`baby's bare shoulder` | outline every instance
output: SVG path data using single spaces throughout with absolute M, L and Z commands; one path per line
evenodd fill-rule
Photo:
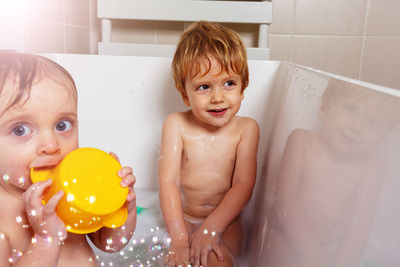
M 0 226 L 9 224 L 10 222 L 14 223 L 19 220 L 17 219 L 16 218 L 16 214 L 22 213 L 24 209 L 22 201 L 7 194 L 4 194 L 0 193 L 0 204 L 1 202 L 0 211 Z
M 27 225 L 29 225 L 28 221 L 21 206 L 14 199 L 0 194 L 0 200 L 2 204 L 0 211 L 0 233 L 3 237 L 3 241 L 7 241 L 8 245 L 14 244 L 15 245 L 22 244 L 31 237 L 30 232 L 25 230 Z

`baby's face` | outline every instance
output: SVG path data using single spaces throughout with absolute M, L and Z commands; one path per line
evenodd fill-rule
M 215 59 L 211 57 L 211 69 L 205 76 L 198 75 L 193 78 L 186 78 L 185 87 L 187 93 L 187 97 L 184 101 L 186 105 L 191 107 L 194 115 L 199 121 L 213 127 L 221 127 L 229 123 L 231 119 L 235 116 L 239 109 L 243 98 L 241 79 L 240 75 L 235 73 L 220 72 L 220 65 Z M 202 72 L 203 74 L 205 66 L 203 64 Z
M 71 93 L 71 89 L 64 86 L 49 79 L 44 79 L 32 86 L 29 98 L 26 102 L 18 103 L 13 106 L 0 116 L 0 177 L 6 183 L 25 189 L 31 184 L 29 172 L 32 167 L 49 167 L 57 164 L 71 151 L 78 148 L 77 102 L 75 97 Z M 4 94 L 0 99 L 0 107 L 9 103 L 13 89 L 9 87 L 5 87 L 3 92 Z

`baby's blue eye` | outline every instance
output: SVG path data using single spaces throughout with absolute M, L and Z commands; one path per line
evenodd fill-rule
M 70 121 L 64 120 L 59 121 L 56 125 L 56 127 L 55 127 L 57 131 L 69 131 L 72 127 L 72 125 Z
M 209 88 L 209 86 L 207 85 L 200 85 L 198 88 L 198 90 L 205 90 Z
M 12 133 L 16 136 L 24 136 L 29 135 L 32 131 L 28 126 L 24 125 L 19 125 L 17 126 L 12 129 Z

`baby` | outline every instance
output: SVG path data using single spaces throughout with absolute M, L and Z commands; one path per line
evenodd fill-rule
M 245 48 L 239 36 L 234 32 L 217 24 L 201 21 L 190 26 L 182 35 L 173 58 L 172 69 L 176 87 L 182 97 L 185 104 L 190 107 L 189 111 L 170 114 L 163 124 L 161 152 L 159 163 L 159 177 L 161 209 L 171 240 L 171 245 L 166 261 L 168 266 L 188 265 L 203 266 L 233 266 L 235 257 L 240 253 L 243 240 L 243 231 L 239 216 L 251 196 L 256 177 L 257 153 L 259 134 L 258 122 L 250 118 L 236 116 L 244 96 L 244 91 L 248 84 L 248 68 Z
M 319 132 L 296 128 L 290 135 L 287 141 L 277 180 L 276 199 L 268 219 L 268 229 L 267 244 L 262 261 L 264 266 L 285 267 L 335 267 L 356 266 L 366 244 L 373 221 L 380 190 L 385 175 L 384 166 L 384 158 L 379 148 L 382 140 L 399 122 L 397 117 L 400 107 L 399 101 L 394 97 L 337 80 L 331 79 L 322 97 L 322 104 L 320 112 L 323 122 L 322 128 Z
M 0 202 L 2 206 L 0 210 L 0 266 L 88 266 L 96 266 L 96 259 L 84 235 L 68 233 L 64 224 L 55 212 L 56 205 L 63 195 L 62 191 L 55 194 L 45 206 L 42 202 L 43 194 L 52 184 L 51 180 L 32 184 L 30 178 L 30 168 L 54 167 L 70 152 L 78 147 L 77 93 L 74 81 L 68 72 L 58 64 L 46 58 L 37 55 L 10 53 L 12 54 L 0 54 L 0 176 Z M 88 236 L 102 250 L 114 251 L 123 248 L 122 242 L 106 242 L 110 240 L 130 239 L 136 224 L 136 207 L 133 187 L 135 180 L 130 167 L 124 167 L 117 173 L 121 178 L 121 185 L 130 189 L 126 203 L 129 214 L 125 225 L 115 229 L 103 228 Z

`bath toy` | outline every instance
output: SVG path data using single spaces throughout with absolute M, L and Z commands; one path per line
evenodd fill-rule
M 138 214 L 142 213 L 145 209 L 145 208 L 138 206 L 137 207 L 137 214 Z
M 94 148 L 86 147 L 77 149 L 71 152 L 56 166 L 52 168 L 31 168 L 31 178 L 32 182 L 44 181 L 50 178 L 54 181 L 47 192 L 45 192 L 43 202 L 45 203 L 58 191 L 63 190 L 64 194 L 56 208 L 56 213 L 63 221 L 68 231 L 73 233 L 84 234 L 93 232 L 104 226 L 111 228 L 119 227 L 124 224 L 127 218 L 127 210 L 124 204 L 126 200 L 129 188 L 125 188 L 120 185 L 121 178 L 116 174 L 121 168 L 120 163 L 109 154 L 101 150 Z

